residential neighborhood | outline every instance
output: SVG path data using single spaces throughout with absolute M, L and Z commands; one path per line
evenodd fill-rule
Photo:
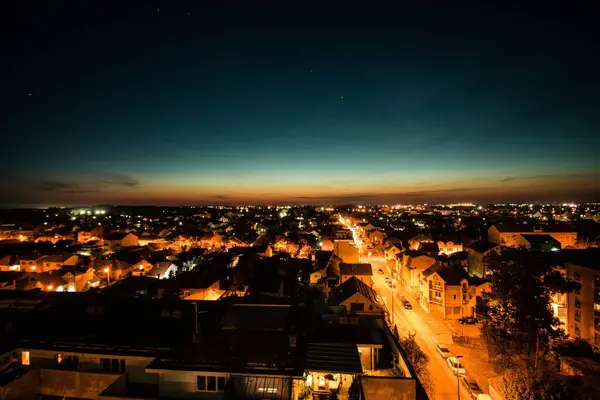
M 596 351 L 600 350 L 598 248 L 600 233 L 597 222 L 584 218 L 553 224 L 525 212 L 517 218 L 496 206 L 336 207 L 214 207 L 95 207 L 76 209 L 59 208 L 2 214 L 0 249 L 0 301 L 6 335 L 6 357 L 15 359 L 5 374 L 19 373 L 0 387 L 5 398 L 26 398 L 34 392 L 49 396 L 96 398 L 175 398 L 205 392 L 239 396 L 299 399 L 335 394 L 344 398 L 379 398 L 377 386 L 394 388 L 404 398 L 455 398 L 458 390 L 465 399 L 474 394 L 467 386 L 456 386 L 456 373 L 438 353 L 439 345 L 460 356 L 467 378 L 495 399 L 502 398 L 501 375 L 486 358 L 481 333 L 481 305 L 490 300 L 495 284 L 490 257 L 521 250 L 541 257 L 563 276 L 581 285 L 576 291 L 553 294 L 551 308 L 568 337 L 585 341 Z M 110 339 L 102 329 L 136 313 L 147 315 L 146 324 L 121 337 Z M 64 370 L 90 375 L 109 371 L 113 376 L 98 375 L 93 386 L 58 383 Z M 429 362 L 425 371 L 414 366 L 406 342 L 409 338 Z M 233 364 L 223 359 L 229 345 L 255 349 Z M 169 336 L 153 338 L 141 332 L 159 329 L 167 321 L 175 326 Z M 44 321 L 62 313 L 69 316 L 51 330 Z M 199 362 L 214 365 L 204 376 L 196 367 Z M 20 311 L 35 317 L 26 324 L 16 319 Z M 98 321 L 93 325 L 80 325 L 86 317 Z M 142 334 L 144 341 L 126 340 Z M 74 339 L 62 332 L 76 332 Z M 119 351 L 107 343 L 118 343 Z

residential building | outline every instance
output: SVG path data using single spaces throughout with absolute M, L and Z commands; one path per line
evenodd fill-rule
M 561 248 L 567 248 L 575 246 L 577 239 L 577 230 L 569 225 L 561 224 L 551 224 L 538 227 L 531 224 L 505 224 L 501 223 L 490 226 L 488 230 L 488 241 L 499 244 L 511 247 L 523 246 L 523 240 L 521 235 L 527 234 L 532 235 L 548 234 L 553 238 L 560 242 Z
M 345 263 L 359 263 L 359 249 L 355 245 L 353 240 L 334 240 L 334 254 L 342 259 Z
M 384 305 L 379 302 L 376 292 L 369 286 L 356 276 L 352 276 L 331 291 L 329 295 L 329 304 L 333 306 L 339 306 L 344 307 L 346 313 L 354 315 L 379 315 L 383 316 L 387 312 Z
M 450 255 L 459 252 L 463 251 L 463 247 L 462 243 L 452 242 L 454 241 L 449 241 L 445 242 L 441 240 L 438 240 L 437 243 L 440 255 L 441 254 Z
M 54 270 L 58 270 L 65 266 L 75 266 L 79 259 L 79 255 L 67 254 L 58 254 L 47 256 L 41 259 L 39 263 L 41 267 L 41 272 L 45 272 Z
M 420 290 L 420 294 L 419 298 L 420 304 L 425 311 L 435 313 L 446 319 L 458 319 L 467 316 L 473 316 L 475 303 L 470 301 L 475 297 L 474 288 L 469 292 L 469 283 L 468 276 L 462 268 L 448 267 L 441 267 L 438 263 L 431 267 L 421 273 Z
M 420 286 L 420 273 L 436 264 L 436 259 L 427 255 L 414 251 L 405 252 L 399 260 L 400 265 L 399 281 L 400 285 L 408 291 L 412 293 L 418 293 Z
M 343 262 L 339 265 L 340 271 L 340 282 L 342 283 L 351 278 L 355 277 L 370 287 L 372 287 L 373 283 L 372 279 L 373 273 L 371 264 L 363 263 L 356 263 L 352 264 Z
M 598 350 L 600 350 L 600 249 L 596 248 L 581 250 L 572 250 L 564 252 L 564 264 L 568 278 L 573 280 L 581 285 L 581 288 L 571 293 L 567 293 L 567 333 L 574 337 L 584 339 Z
M 373 230 L 368 231 L 367 236 L 371 242 L 375 244 L 379 244 L 383 243 L 385 236 L 383 232 L 381 230 L 377 229 L 373 229 Z
M 503 246 L 496 243 L 484 241 L 473 242 L 467 249 L 468 259 L 468 271 L 470 275 L 485 278 L 487 274 L 487 270 L 485 262 L 485 258 L 493 251 L 499 251 Z

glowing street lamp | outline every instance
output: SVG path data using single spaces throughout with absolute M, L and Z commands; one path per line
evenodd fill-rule
M 107 275 L 107 286 L 111 285 L 110 284 L 110 268 L 108 267 L 107 266 L 104 270 L 104 271 Z

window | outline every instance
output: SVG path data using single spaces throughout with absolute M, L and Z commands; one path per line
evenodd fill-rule
M 101 358 L 102 369 L 104 372 L 117 373 L 124 373 L 126 368 L 126 363 L 125 359 L 119 359 Z
M 576 337 L 580 337 L 581 334 L 580 329 L 577 325 L 575 328 L 575 335 Z
M 456 300 L 456 296 L 455 293 L 453 296 L 453 300 Z
M 581 318 L 581 315 L 580 310 L 576 309 L 575 311 L 575 315 L 574 317 L 575 321 L 576 321 L 580 322 Z
M 575 272 L 574 275 L 574 280 L 576 281 L 580 281 L 580 274 L 577 272 Z
M 204 392 L 224 392 L 226 385 L 226 379 L 224 376 L 206 375 L 197 375 L 197 381 L 196 390 Z
M 575 308 L 579 309 L 580 307 L 581 309 L 581 304 L 579 299 L 576 299 L 575 302 Z
M 21 361 L 22 365 L 30 365 L 30 352 L 28 351 L 23 351 L 22 354 Z

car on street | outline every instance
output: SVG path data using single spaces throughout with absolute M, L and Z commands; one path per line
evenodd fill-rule
M 392 288 L 393 286 L 392 281 L 387 280 L 386 283 L 388 286 L 388 287 Z
M 403 300 L 403 305 L 405 309 L 410 310 L 412 309 L 412 306 L 410 302 L 406 300 L 404 302 Z
M 379 269 L 377 270 L 379 274 L 383 274 L 384 271 L 381 269 Z
M 453 374 L 458 375 L 465 375 L 466 371 L 460 362 L 458 358 L 454 357 L 448 357 L 446 360 L 448 366 L 453 373 Z
M 472 399 L 477 399 L 478 395 L 483 393 L 483 392 L 476 382 L 466 376 L 462 376 L 461 375 L 460 380 L 461 385 L 465 388 L 470 395 Z
M 437 343 L 436 342 L 435 347 L 437 352 L 445 359 L 449 357 L 450 355 L 450 350 L 442 345 Z
M 461 324 L 475 324 L 478 322 L 476 318 L 472 317 L 464 317 L 462 318 L 461 318 L 457 321 Z

